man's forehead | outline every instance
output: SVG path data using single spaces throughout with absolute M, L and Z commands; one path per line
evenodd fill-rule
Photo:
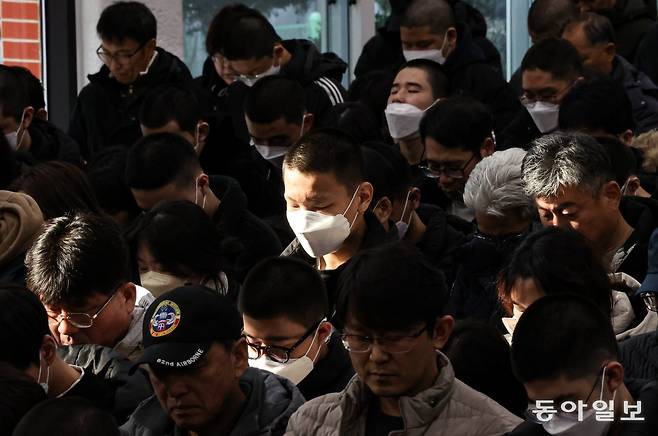
M 133 49 L 139 46 L 140 44 L 139 42 L 131 38 L 124 38 L 120 40 L 118 39 L 114 39 L 110 40 L 104 39 L 101 40 L 101 46 L 106 49 L 114 51 L 119 50 L 126 50 Z
M 284 165 L 284 182 L 286 195 L 303 195 L 307 198 L 334 197 L 346 195 L 347 191 L 346 187 L 337 180 L 334 174 L 328 172 L 322 173 L 302 172 L 287 165 Z
M 561 188 L 555 196 L 545 197 L 538 197 L 536 200 L 538 206 L 545 209 L 558 209 L 575 205 L 581 205 L 594 197 L 591 194 L 582 188 L 570 186 L 571 187 Z
M 427 39 L 431 39 L 442 36 L 433 32 L 430 25 L 426 25 L 422 26 L 418 26 L 412 27 L 400 26 L 400 34 L 403 41 L 410 40 Z
M 426 87 L 429 85 L 427 75 L 425 71 L 419 68 L 408 67 L 401 70 L 397 75 L 394 81 L 393 86 L 402 86 L 404 85 L 409 86 L 416 85 L 422 87 Z

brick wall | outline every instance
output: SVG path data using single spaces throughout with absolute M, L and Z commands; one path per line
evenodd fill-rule
M 9 65 L 19 65 L 30 69 L 35 76 L 42 79 L 41 47 L 40 0 L 0 0 L 0 62 Z

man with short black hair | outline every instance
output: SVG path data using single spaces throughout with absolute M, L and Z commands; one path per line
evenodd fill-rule
M 451 201 L 446 208 L 449 213 L 471 222 L 474 218 L 473 211 L 466 207 L 463 202 L 464 187 L 471 171 L 480 160 L 493 153 L 496 145 L 491 114 L 485 105 L 474 99 L 466 97 L 455 97 L 439 102 L 426 113 L 420 124 L 420 134 L 424 149 L 421 167 L 427 176 L 434 179 Z
M 104 64 L 98 73 L 88 76 L 90 83 L 85 86 L 80 93 L 72 114 L 69 133 L 79 144 L 84 158 L 88 159 L 101 149 L 116 144 L 131 146 L 141 135 L 137 118 L 140 105 L 147 93 L 157 85 L 166 84 L 178 84 L 191 81 L 191 76 L 185 64 L 174 55 L 157 46 L 157 24 L 154 15 L 144 4 L 134 1 L 118 1 L 103 10 L 96 26 L 97 33 L 102 42 L 97 51 L 98 56 Z
M 619 360 L 616 340 L 609 318 L 588 299 L 574 294 L 544 296 L 528 307 L 520 318 L 514 330 L 511 352 L 512 366 L 516 376 L 524 385 L 532 406 L 528 410 L 528 420 L 508 435 L 531 435 L 568 434 L 609 436 L 623 434 L 655 434 L 658 428 L 654 419 L 656 391 L 655 385 L 643 384 L 636 389 L 624 382 L 624 368 Z M 635 421 L 628 419 L 632 410 L 637 412 Z
M 137 288 L 130 280 L 130 272 L 128 250 L 117 225 L 109 218 L 80 213 L 75 213 L 53 219 L 47 223 L 26 255 L 27 277 L 27 287 L 39 297 L 46 309 L 51 332 L 58 345 L 93 344 L 113 348 L 125 357 L 133 359 L 140 355 L 142 350 L 142 339 L 139 327 L 146 308 L 154 297 L 143 288 Z
M 123 434 L 136 436 L 194 434 L 202 435 L 233 434 L 280 436 L 284 433 L 289 417 L 305 401 L 296 387 L 286 379 L 248 366 L 247 344 L 242 334 L 242 320 L 233 303 L 227 298 L 203 286 L 188 286 L 175 289 L 160 296 L 149 309 L 143 323 L 143 332 L 145 340 L 145 352 L 137 364 L 148 364 L 150 378 L 156 394 L 142 403 L 122 429 Z
M 30 91 L 28 83 L 30 73 L 14 67 L 0 65 L 0 128 L 12 149 L 26 155 L 28 163 L 32 164 L 52 160 L 63 160 L 77 165 L 81 165 L 80 151 L 74 140 L 48 121 L 38 116 L 39 110 L 31 100 Z
M 616 41 L 613 26 L 607 18 L 593 13 L 579 15 L 565 27 L 562 37 L 572 43 L 581 55 L 583 66 L 599 74 L 610 77 L 623 86 L 631 102 L 633 117 L 637 125 L 636 134 L 640 134 L 658 127 L 658 87 L 642 72 L 637 69 L 629 62 L 617 54 Z
M 342 392 L 323 396 L 310 401 L 299 409 L 290 420 L 287 434 L 292 435 L 324 434 L 329 435 L 352 434 L 356 436 L 400 434 L 467 435 L 483 434 L 500 435 L 518 425 L 520 420 L 494 401 L 457 380 L 449 360 L 439 350 L 448 341 L 454 322 L 452 317 L 443 315 L 448 294 L 442 274 L 427 263 L 419 252 L 401 242 L 363 251 L 354 258 L 341 277 L 337 315 L 342 331 L 342 338 L 357 374 Z
M 161 201 L 186 200 L 198 204 L 216 224 L 222 236 L 236 239 L 242 245 L 241 249 L 231 255 L 237 275 L 241 281 L 250 268 L 260 260 L 268 256 L 279 254 L 281 247 L 274 232 L 263 222 L 247 210 L 247 199 L 239 184 L 232 178 L 224 176 L 208 176 L 202 169 L 191 144 L 180 136 L 172 133 L 157 133 L 144 138 L 134 145 L 129 153 L 126 168 L 126 179 L 140 209 L 148 210 Z
M 407 61 L 420 58 L 432 60 L 443 65 L 448 76 L 450 95 L 465 94 L 476 98 L 488 106 L 494 116 L 494 129 L 499 137 L 502 137 L 504 127 L 512 120 L 519 108 L 518 100 L 513 90 L 500 74 L 488 65 L 480 48 L 474 43 L 466 26 L 456 21 L 455 12 L 447 0 L 413 0 L 407 7 L 401 21 L 400 30 L 403 52 Z
M 535 140 L 523 161 L 523 183 L 526 194 L 534 199 L 543 225 L 570 228 L 584 235 L 590 242 L 609 272 L 624 272 L 639 280 L 644 280 L 647 268 L 647 243 L 651 233 L 646 234 L 646 229 L 634 229 L 623 217 L 620 210 L 621 188 L 617 181 L 608 155 L 603 147 L 591 137 L 577 133 L 555 133 Z
M 422 158 L 423 148 L 419 133 L 419 126 L 424 113 L 438 101 L 448 96 L 448 79 L 442 67 L 435 62 L 425 59 L 415 59 L 404 64 L 398 72 L 392 84 L 385 113 L 389 134 L 397 144 L 410 165 L 415 166 L 419 164 Z
M 289 149 L 284 159 L 283 172 L 287 210 L 287 218 L 296 238 L 283 252 L 283 256 L 297 256 L 313 262 L 324 278 L 328 293 L 331 313 L 335 302 L 335 292 L 336 282 L 346 263 L 360 250 L 397 239 L 397 232 L 394 228 L 386 232 L 374 215 L 368 211 L 373 193 L 373 186 L 364 178 L 363 159 L 360 147 L 347 136 L 339 131 L 325 129 L 309 133 Z
M 249 365 L 286 377 L 295 384 L 307 400 L 329 393 L 341 391 L 354 374 L 349 358 L 337 335 L 332 333 L 332 324 L 327 320 L 330 316 L 326 290 L 321 277 L 313 267 L 297 259 L 280 257 L 264 260 L 251 270 L 239 294 L 238 307 L 243 317 L 244 331 L 249 349 Z
M 523 94 L 521 100 L 525 108 L 521 110 L 511 124 L 507 127 L 505 140 L 502 148 L 520 148 L 527 149 L 532 141 L 544 134 L 554 131 L 558 126 L 559 107 L 561 100 L 576 83 L 583 78 L 583 69 L 579 53 L 570 43 L 564 40 L 555 38 L 547 38 L 533 45 L 526 53 L 521 64 Z

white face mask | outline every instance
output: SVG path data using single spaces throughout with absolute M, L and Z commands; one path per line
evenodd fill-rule
M 443 53 L 447 42 L 447 33 L 446 31 L 441 49 L 439 50 L 435 49 L 425 50 L 403 50 L 404 57 L 407 62 L 412 60 L 419 59 L 425 59 L 430 60 L 442 65 L 446 62 L 446 58 Z
M 597 419 L 595 412 L 591 407 L 583 413 L 582 420 L 578 420 L 576 416 L 566 416 L 558 414 L 554 415 L 548 422 L 542 423 L 544 430 L 551 435 L 570 436 L 579 436 L 583 435 L 592 436 L 603 436 L 607 434 L 612 421 L 601 421 Z M 601 385 L 601 393 L 598 401 L 602 401 L 606 367 L 604 367 Z M 616 390 L 612 397 L 613 405 L 616 395 Z
M 256 143 L 253 137 L 250 140 L 250 145 L 255 147 L 259 154 L 265 159 L 272 163 L 276 166 L 280 166 L 282 163 L 281 157 L 285 156 L 286 153 L 289 147 L 287 146 L 270 146 L 266 144 L 262 144 Z M 299 139 L 303 134 L 304 130 L 305 116 L 303 116 L 300 130 Z
M 391 137 L 394 139 L 402 139 L 418 133 L 421 120 L 426 111 L 435 105 L 441 99 L 436 99 L 427 109 L 422 110 L 415 106 L 407 103 L 392 103 L 388 104 L 385 110 L 385 116 Z
M 49 391 L 49 382 L 50 368 L 49 366 L 42 357 L 40 352 L 39 358 L 40 362 L 39 363 L 39 372 L 37 378 L 37 382 L 42 388 L 47 395 Z M 46 368 L 46 379 L 43 383 L 41 380 L 42 371 L 42 367 L 45 362 Z
M 264 72 L 260 74 L 251 76 L 243 75 L 239 75 L 235 78 L 242 82 L 246 85 L 250 87 L 254 85 L 257 81 L 265 77 L 279 74 L 281 69 L 280 65 L 275 66 L 273 61 L 272 66 Z
M 359 191 L 359 187 L 355 191 L 351 200 L 345 211 L 341 214 L 335 215 L 327 215 L 319 212 L 304 210 L 287 211 L 286 213 L 289 224 L 301 245 L 308 255 L 314 258 L 320 257 L 338 250 L 350 234 L 351 229 L 358 216 L 358 211 L 354 219 L 351 224 L 344 215 L 350 208 Z
M 257 359 L 248 361 L 250 366 L 268 371 L 290 380 L 293 384 L 297 385 L 309 375 L 314 367 L 314 363 L 320 353 L 320 346 L 312 360 L 308 355 L 317 337 L 319 326 L 314 335 L 311 343 L 304 356 L 295 359 L 291 358 L 285 363 L 277 362 L 268 358 L 266 354 Z
M 185 285 L 189 280 L 166 274 L 153 271 L 148 271 L 144 273 L 140 273 L 140 281 L 142 286 L 153 294 L 156 298 L 169 291 Z
M 524 103 L 524 105 L 531 116 L 535 124 L 541 133 L 547 133 L 557 129 L 558 125 L 559 109 L 559 104 L 540 101 L 535 101 L 537 102 Z
M 524 313 L 515 306 L 513 308 L 513 317 L 505 317 L 501 318 L 501 320 L 508 333 L 504 335 L 505 338 L 511 346 L 513 333 L 520 317 Z
M 24 128 L 19 140 L 19 133 L 23 124 L 25 117 L 25 109 L 22 114 L 20 123 L 16 131 L 6 134 L 5 135 L 7 141 L 11 147 L 15 150 L 19 150 L 25 135 L 25 130 Z
M 400 240 L 403 240 L 406 235 L 407 232 L 409 227 L 409 223 L 404 222 L 404 217 L 408 203 L 411 191 L 409 191 L 406 197 L 405 202 L 400 220 L 401 221 L 399 221 L 395 223 L 397 228 L 398 234 Z

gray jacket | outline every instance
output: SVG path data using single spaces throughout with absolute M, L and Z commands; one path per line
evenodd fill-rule
M 474 390 L 455 378 L 452 367 L 446 356 L 437 352 L 440 372 L 435 384 L 430 388 L 413 397 L 401 397 L 399 401 L 401 412 L 405 425 L 405 430 L 392 432 L 390 436 L 418 436 L 422 435 L 441 436 L 488 436 L 501 435 L 513 429 L 521 423 L 520 419 L 483 394 Z M 356 375 L 342 392 L 323 396 L 310 401 L 300 408 L 290 419 L 286 435 L 336 436 L 340 435 L 359 436 L 365 435 L 368 403 L 374 399 L 373 395 Z
M 289 418 L 304 402 L 304 398 L 295 386 L 288 380 L 265 371 L 253 368 L 247 368 L 240 381 L 240 386 L 247 397 L 246 403 L 241 414 L 229 436 L 279 436 L 284 434 Z M 177 427 L 161 407 L 157 398 L 152 396 L 141 404 L 126 423 L 120 428 L 123 436 L 188 436 L 188 431 Z

